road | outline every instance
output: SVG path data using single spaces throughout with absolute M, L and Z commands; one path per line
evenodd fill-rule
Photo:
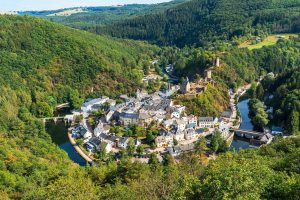
M 237 117 L 237 105 L 235 103 L 235 96 L 238 95 L 238 99 L 239 98 L 246 93 L 246 92 L 249 88 L 250 90 L 251 84 L 249 84 L 242 87 L 239 87 L 235 93 L 230 93 L 230 106 L 232 110 L 232 113 L 229 124 L 228 123 L 229 127 L 235 128 L 239 128 L 239 122 L 238 125 L 234 126 L 233 124 Z
M 81 157 L 85 159 L 87 162 L 92 163 L 93 163 L 93 160 L 87 155 L 85 153 L 78 145 L 72 136 L 71 132 L 69 130 L 68 133 L 68 137 L 70 142 L 74 148 L 77 152 L 78 153 L 79 153 Z

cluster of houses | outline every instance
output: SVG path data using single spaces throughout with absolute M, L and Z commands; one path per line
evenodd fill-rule
M 187 116 L 179 118 L 172 118 L 167 120 L 163 122 L 163 131 L 161 133 L 155 140 L 157 147 L 165 147 L 172 146 L 176 143 L 180 143 L 183 141 L 192 141 L 189 143 L 193 143 L 196 139 L 203 134 L 203 130 L 206 129 L 212 133 L 216 128 L 220 130 L 224 138 L 226 138 L 229 132 L 229 126 L 221 119 L 216 118 L 212 117 L 203 117 Z
M 109 134 L 109 129 L 103 127 L 103 124 L 99 123 L 99 125 L 95 128 L 93 132 L 89 131 L 85 124 L 81 124 L 72 130 L 72 137 L 77 138 L 81 138 L 84 140 L 86 148 L 89 152 L 96 152 L 101 150 L 99 149 L 105 150 L 106 153 L 112 152 L 113 148 L 125 149 L 128 146 L 130 139 L 129 137 L 120 137 L 114 136 Z M 134 140 L 134 144 L 137 148 L 137 146 L 141 145 L 141 140 L 137 139 Z
M 223 121 L 213 117 L 197 117 L 192 115 L 188 116 L 185 113 L 185 106 L 179 105 L 174 105 L 173 101 L 166 94 L 159 92 L 149 94 L 145 91 L 139 91 L 138 89 L 136 97 L 129 97 L 126 95 L 121 95 L 120 98 L 124 101 L 116 105 L 116 101 L 104 96 L 100 98 L 87 100 L 81 107 L 81 111 L 85 116 L 94 111 L 105 108 L 106 113 L 99 122 L 95 129 L 91 132 L 87 127 L 86 122 L 72 130 L 73 137 L 84 139 L 88 151 L 93 152 L 98 151 L 102 148 L 109 152 L 116 148 L 122 149 L 127 147 L 130 139 L 129 137 L 119 137 L 110 132 L 111 125 L 118 125 L 126 127 L 130 125 L 137 125 L 147 127 L 152 123 L 155 123 L 160 129 L 160 134 L 155 140 L 157 148 L 174 146 L 174 144 L 179 143 L 179 146 L 184 140 L 187 144 L 181 148 L 184 149 L 190 149 L 186 147 L 186 145 L 191 146 L 190 144 L 197 140 L 199 136 L 203 133 L 203 129 L 213 129 L 217 127 L 226 135 L 229 131 L 229 129 Z M 135 140 L 134 142 L 136 146 L 141 144 L 141 140 Z

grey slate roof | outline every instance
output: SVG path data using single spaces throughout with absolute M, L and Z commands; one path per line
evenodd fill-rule
M 94 137 L 90 139 L 89 142 L 91 144 L 95 146 L 99 146 L 101 144 L 101 140 L 100 140 L 97 138 Z
M 139 114 L 135 113 L 126 113 L 122 112 L 122 114 L 121 112 L 119 116 L 124 118 L 137 119 L 139 118 Z
M 204 122 L 213 122 L 214 120 L 214 118 L 212 117 L 199 117 L 199 121 Z

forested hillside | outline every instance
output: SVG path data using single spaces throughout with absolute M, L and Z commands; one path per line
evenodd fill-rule
M 70 101 L 73 107 L 78 107 L 86 96 L 90 94 L 92 87 L 96 95 L 100 93 L 114 96 L 124 92 L 133 92 L 139 86 L 139 82 L 143 72 L 141 71 L 143 62 L 148 64 L 151 57 L 157 48 L 143 43 L 128 41 L 120 41 L 93 35 L 39 19 L 30 17 L 0 16 L 0 117 L 0 198 L 5 200 L 8 196 L 13 199 L 33 199 L 25 195 L 31 193 L 37 196 L 37 189 L 48 185 L 62 179 L 67 182 L 76 182 L 90 192 L 91 181 L 83 176 L 86 172 L 71 162 L 65 153 L 53 144 L 50 137 L 46 132 L 43 122 L 36 117 L 52 116 L 56 104 Z
M 105 27 L 97 26 L 88 30 L 101 34 L 108 34 L 117 37 L 127 38 L 150 41 L 154 43 L 165 45 L 176 45 L 181 47 L 194 44 L 203 46 L 210 42 L 218 40 L 230 40 L 234 38 L 249 35 L 259 35 L 263 33 L 267 33 L 300 32 L 300 26 L 299 22 L 300 12 L 300 0 L 288 0 L 284 1 L 278 0 L 255 0 L 251 1 L 245 0 L 194 0 L 180 5 L 174 8 L 171 8 L 162 13 L 154 14 L 150 14 L 132 19 L 127 20 Z
M 55 14 L 61 12 L 72 9 L 79 9 L 77 8 L 69 8 L 57 10 L 43 11 L 31 11 L 19 12 L 19 14 L 24 15 L 28 15 L 40 17 L 53 21 L 62 23 L 69 26 L 84 29 L 95 26 L 100 25 L 111 24 L 114 22 L 121 21 L 125 19 L 129 19 L 151 13 L 151 14 L 155 13 L 162 12 L 168 9 L 176 6 L 189 0 L 175 0 L 170 2 L 165 3 L 153 4 L 132 4 L 120 6 L 111 6 L 89 7 L 81 8 L 84 12 L 73 14 L 69 16 L 55 16 Z
M 203 71 L 213 66 L 213 60 L 217 57 L 219 57 L 221 61 L 221 66 L 212 68 L 213 78 L 218 84 L 217 90 L 210 90 L 202 94 L 195 98 L 179 98 L 180 102 L 186 106 L 189 113 L 200 115 L 216 115 L 216 113 L 222 112 L 228 105 L 228 101 L 226 104 L 226 96 L 228 88 L 236 90 L 239 86 L 243 86 L 254 81 L 257 81 L 260 77 L 265 75 L 270 72 L 274 72 L 276 75 L 282 73 L 288 70 L 293 71 L 299 70 L 300 62 L 300 53 L 299 49 L 300 43 L 299 37 L 294 37 L 289 40 L 280 39 L 276 45 L 268 46 L 258 49 L 250 50 L 246 48 L 241 49 L 234 46 L 227 47 L 221 51 L 213 49 L 211 50 L 204 48 L 185 47 L 180 49 L 175 47 L 163 47 L 161 55 L 161 65 L 165 66 L 169 63 L 174 63 L 174 75 L 181 77 L 189 76 L 190 80 L 196 81 L 205 75 Z
M 26 17 L 1 16 L 0 48 L 1 60 L 1 86 L 6 87 L 15 91 L 23 94 L 27 104 L 45 102 L 50 106 L 67 101 L 80 93 L 81 97 L 90 94 L 92 89 L 96 95 L 98 93 L 114 96 L 135 91 L 138 86 L 143 75 L 142 68 L 144 64 L 150 64 L 151 57 L 158 48 L 141 42 L 111 40 L 110 38 L 96 36 L 92 34 L 73 29 L 36 18 Z
M 65 153 L 53 144 L 42 122 L 37 117 L 48 116 L 52 114 L 53 108 L 57 103 L 71 101 L 71 106 L 76 107 L 82 103 L 83 98 L 91 94 L 93 88 L 94 95 L 103 94 L 115 96 L 121 93 L 130 93 L 140 86 L 139 81 L 143 72 L 143 68 L 159 49 L 153 46 L 140 42 L 117 40 L 98 36 L 32 17 L 0 16 L 0 136 L 0 199 L 7 199 L 151 199 L 298 199 L 300 187 L 299 154 L 300 142 L 299 137 L 284 139 L 279 139 L 273 143 L 258 150 L 246 150 L 239 153 L 233 152 L 219 155 L 219 158 L 208 165 L 204 155 L 206 150 L 202 147 L 197 147 L 196 151 L 182 155 L 180 163 L 174 162 L 172 157 L 167 156 L 161 165 L 154 155 L 150 160 L 150 164 L 132 162 L 126 153 L 122 154 L 118 163 L 112 157 L 108 158 L 98 166 L 80 167 L 70 161 Z M 238 59 L 257 53 L 233 51 L 229 54 L 238 60 L 230 63 L 225 57 L 221 58 L 240 73 Z M 299 53 L 298 43 L 282 43 L 282 48 L 288 49 L 290 57 L 286 57 L 289 61 Z M 299 63 L 296 57 L 290 67 Z M 280 52 L 281 46 L 276 46 L 276 52 Z M 280 56 L 281 61 L 287 61 Z
M 276 78 L 272 77 L 267 77 L 262 83 L 261 88 L 257 88 L 256 90 L 261 92 L 255 92 L 257 93 L 255 97 L 261 100 L 263 100 L 264 95 L 269 97 L 266 101 L 267 105 L 273 108 L 272 117 L 275 123 L 279 125 L 284 126 L 289 133 L 297 135 L 300 134 L 300 114 L 299 116 L 300 110 L 300 67 L 292 70 L 288 70 L 278 75 Z

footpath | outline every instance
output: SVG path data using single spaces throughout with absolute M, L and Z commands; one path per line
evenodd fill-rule
M 87 155 L 85 153 L 78 145 L 75 140 L 72 136 L 71 132 L 69 130 L 68 133 L 68 137 L 70 142 L 74 148 L 81 157 L 85 159 L 88 163 L 92 164 L 93 162 L 93 160 Z

